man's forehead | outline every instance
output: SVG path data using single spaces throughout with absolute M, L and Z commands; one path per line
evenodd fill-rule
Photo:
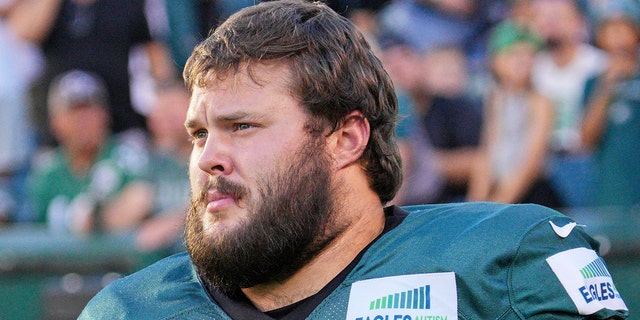
M 205 82 L 207 86 L 193 86 L 187 118 L 214 116 L 218 117 L 228 113 L 237 114 L 243 112 L 252 113 L 266 111 L 263 109 L 283 104 L 285 99 L 290 99 L 298 105 L 299 99 L 295 97 L 290 84 L 290 72 L 284 63 L 265 64 L 259 63 L 240 69 L 236 72 L 221 76 L 209 75 L 209 79 Z
M 261 87 L 270 84 L 283 84 L 288 86 L 291 82 L 291 70 L 288 63 L 281 61 L 268 61 L 240 63 L 237 67 L 232 67 L 222 70 L 209 70 L 204 73 L 197 76 L 198 80 L 195 83 L 193 90 L 201 87 L 209 89 L 229 89 L 240 85 Z

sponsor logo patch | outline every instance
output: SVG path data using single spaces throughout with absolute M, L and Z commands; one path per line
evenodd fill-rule
M 558 253 L 546 259 L 551 268 L 563 286 L 574 303 L 580 314 L 585 315 L 590 315 L 602 309 L 619 310 L 628 310 L 613 282 L 612 278 L 603 260 L 597 255 L 595 251 L 585 248 L 576 248 Z
M 347 316 L 347 320 L 450 320 L 457 319 L 457 292 L 454 272 L 446 273 L 436 273 L 396 276 L 372 279 L 355 282 L 351 288 Z

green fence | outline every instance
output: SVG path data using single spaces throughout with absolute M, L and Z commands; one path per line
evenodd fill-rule
M 163 257 L 160 253 L 143 253 L 134 249 L 132 235 L 102 235 L 87 237 L 78 237 L 67 235 L 52 235 L 45 229 L 34 227 L 17 226 L 0 229 L 0 320 L 76 319 L 79 313 L 91 297 L 105 285 L 117 278 L 135 271 Z

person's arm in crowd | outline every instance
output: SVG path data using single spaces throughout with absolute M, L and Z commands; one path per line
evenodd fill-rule
M 168 246 L 174 241 L 180 237 L 184 229 L 185 217 L 188 205 L 186 202 L 185 205 L 170 208 L 146 220 L 138 229 L 136 235 L 136 246 L 139 250 L 148 252 L 160 249 Z
M 120 192 L 107 202 L 101 212 L 103 228 L 107 231 L 112 232 L 117 232 L 130 230 L 140 225 L 142 221 L 150 212 L 152 208 L 154 199 L 153 189 L 147 182 L 139 181 L 134 181 L 127 184 Z
M 581 129 L 581 138 L 583 147 L 587 149 L 594 149 L 598 144 L 602 135 L 606 128 L 606 116 L 610 102 L 612 93 L 612 84 L 601 81 L 596 88 L 587 105 L 587 111 L 584 117 Z
M 469 186 L 467 194 L 467 201 L 483 201 L 488 199 L 491 188 L 491 174 L 488 153 L 485 148 L 481 148 L 478 152 L 476 164 L 475 164 L 470 176 Z
M 631 58 L 623 55 L 611 55 L 608 69 L 597 80 L 593 94 L 587 98 L 587 110 L 583 119 L 581 130 L 581 137 L 583 146 L 587 149 L 593 149 L 598 145 L 607 125 L 607 115 L 612 97 L 615 93 L 615 87 L 617 82 L 631 75 L 636 68 L 636 63 L 635 58 Z
M 13 28 L 18 36 L 25 40 L 39 43 L 43 41 L 48 35 L 56 19 L 63 0 L 19 0 L 8 19 L 9 23 Z
M 539 177 L 543 169 L 548 150 L 547 148 L 550 134 L 553 124 L 553 107 L 549 99 L 538 94 L 533 94 L 531 98 L 532 99 L 531 118 L 531 126 L 523 146 L 527 152 L 520 166 L 518 166 L 508 175 L 509 179 L 503 181 L 499 181 L 494 194 L 490 200 L 503 203 L 515 203 L 520 201 L 530 187 Z
M 462 147 L 457 149 L 447 150 L 440 149 L 435 151 L 438 167 L 446 180 L 455 185 L 464 185 L 469 181 L 471 173 L 478 155 L 478 147 Z
M 481 132 L 480 145 L 473 163 L 469 179 L 469 185 L 467 195 L 467 200 L 472 201 L 484 201 L 489 199 L 493 183 L 492 178 L 492 172 L 490 162 L 490 156 L 489 151 L 493 141 L 496 141 L 497 131 L 497 125 L 496 110 L 492 106 L 495 102 L 495 97 L 492 96 L 487 99 L 484 107 L 486 116 L 483 121 Z

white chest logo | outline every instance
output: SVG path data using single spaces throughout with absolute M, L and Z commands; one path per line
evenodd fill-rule
M 454 272 L 445 273 L 437 273 L 406 275 L 372 279 L 355 282 L 351 287 L 347 315 L 347 320 L 452 320 L 457 319 L 457 292 Z

